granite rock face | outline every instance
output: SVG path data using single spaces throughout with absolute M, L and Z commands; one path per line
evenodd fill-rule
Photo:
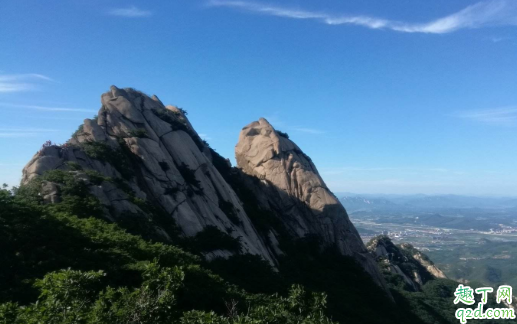
M 96 118 L 86 120 L 65 145 L 45 145 L 24 168 L 22 184 L 26 184 L 50 170 L 64 170 L 76 181 L 86 184 L 90 194 L 100 202 L 105 219 L 120 223 L 133 219 L 150 227 L 154 234 L 167 241 L 177 234 L 153 219 L 154 210 L 167 219 L 172 219 L 184 238 L 194 237 L 208 228 L 215 228 L 240 241 L 241 252 L 258 255 L 274 266 L 278 266 L 278 258 L 284 254 L 280 242 L 283 234 L 270 227 L 265 229 L 255 222 L 263 211 L 283 224 L 289 237 L 298 239 L 312 234 L 320 238 L 325 246 L 337 248 L 341 254 L 355 258 L 377 283 L 388 291 L 375 261 L 366 249 L 343 207 L 326 186 L 309 157 L 303 153 L 297 145 L 279 133 L 263 118 L 243 128 L 236 149 L 238 168 L 231 168 L 230 164 L 211 149 L 196 133 L 183 110 L 174 106 L 166 106 L 155 96 L 150 97 L 133 89 L 112 88 L 101 96 L 101 107 Z M 40 189 L 44 203 L 58 203 L 62 201 L 60 184 L 44 181 Z M 257 212 L 252 217 L 242 200 L 240 186 L 253 193 Z M 204 254 L 207 259 L 232 256 L 232 251 L 215 247 Z M 92 171 L 99 175 L 96 180 L 92 178 Z
M 421 290 L 421 286 L 430 280 L 437 278 L 447 278 L 443 272 L 424 254 L 416 249 L 410 243 L 403 243 L 399 245 L 395 245 L 387 236 L 379 236 L 368 242 L 367 247 L 379 264 L 380 267 L 385 274 L 391 274 L 399 276 L 410 290 L 417 291 Z
M 428 271 L 432 275 L 436 278 L 440 278 L 444 279 L 447 278 L 445 274 L 424 254 L 414 248 L 411 244 L 407 243 L 402 243 L 400 246 L 401 249 L 409 252 L 415 261 L 416 261 Z
M 282 221 L 291 234 L 296 237 L 303 237 L 307 235 L 316 235 L 321 238 L 326 246 L 336 246 L 342 255 L 354 257 L 374 279 L 379 285 L 384 286 L 384 281 L 374 260 L 368 252 L 354 226 L 350 221 L 345 209 L 331 191 L 327 187 L 310 158 L 294 143 L 284 134 L 275 130 L 266 119 L 261 118 L 243 128 L 240 134 L 238 143 L 235 148 L 237 165 L 243 172 L 262 181 L 254 190 L 263 208 L 274 212 Z
M 174 219 L 184 236 L 194 236 L 208 226 L 214 226 L 235 238 L 240 239 L 243 252 L 260 255 L 271 264 L 275 263 L 241 206 L 238 197 L 212 164 L 207 147 L 195 132 L 183 111 L 173 106 L 164 106 L 155 95 L 151 98 L 140 92 L 130 89 L 119 89 L 112 85 L 110 91 L 101 96 L 102 106 L 96 119 L 86 119 L 74 137 L 66 145 L 45 147 L 36 154 L 23 170 L 23 184 L 51 169 L 70 170 L 70 162 L 78 164 L 81 168 L 94 170 L 103 175 L 124 182 L 124 187 L 105 180 L 100 186 L 90 186 L 91 193 L 100 200 L 105 208 L 107 218 L 118 222 L 127 216 L 147 218 L 146 212 L 127 193 L 127 188 L 131 189 L 135 198 L 148 201 Z M 46 183 L 45 190 L 49 202 L 57 201 L 56 188 Z M 228 257 L 228 251 L 215 250 L 209 253 L 210 257 Z M 156 225 L 155 231 L 166 239 L 170 234 Z M 115 153 L 115 158 L 107 159 L 96 151 Z M 230 206 L 224 212 L 220 206 Z M 130 161 L 122 163 L 128 156 Z

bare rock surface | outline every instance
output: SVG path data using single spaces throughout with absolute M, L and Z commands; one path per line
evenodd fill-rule
M 326 185 L 309 157 L 293 142 L 281 133 L 276 131 L 266 119 L 262 118 L 243 128 L 240 134 L 238 143 L 235 149 L 237 164 L 242 171 L 261 180 L 261 185 L 254 190 L 264 208 L 273 211 L 281 219 L 292 234 L 298 237 L 302 237 L 312 234 L 322 238 L 326 246 L 336 246 L 343 255 L 354 257 L 374 279 L 380 285 L 385 287 L 384 281 L 373 258 L 369 254 L 354 226 L 350 221 L 345 209 Z
M 428 281 L 435 278 L 446 278 L 445 274 L 424 254 L 416 249 L 410 243 L 403 243 L 399 245 L 395 245 L 387 236 L 379 236 L 372 239 L 367 245 L 368 249 L 379 263 L 381 270 L 400 276 L 409 288 L 414 291 L 419 291 L 424 284 Z
M 438 278 L 447 278 L 445 274 L 425 255 L 421 252 L 413 248 L 410 244 L 404 243 L 400 245 L 400 248 L 405 250 L 409 250 L 413 258 L 421 265 L 430 273 L 435 277 Z
M 132 189 L 136 198 L 148 201 L 173 218 L 185 236 L 194 236 L 208 226 L 214 226 L 235 238 L 240 240 L 243 252 L 260 255 L 274 265 L 275 262 L 240 205 L 240 201 L 232 189 L 224 180 L 203 151 L 205 145 L 194 130 L 184 113 L 176 107 L 166 107 L 155 97 L 151 98 L 140 92 L 130 89 L 122 89 L 112 86 L 110 91 L 101 96 L 102 107 L 99 111 L 97 119 L 86 119 L 83 125 L 73 138 L 64 146 L 46 146 L 34 156 L 24 169 L 22 183 L 26 183 L 36 176 L 53 169 L 69 169 L 67 162 L 77 163 L 83 168 L 97 171 L 104 176 L 116 179 L 122 179 L 126 186 Z M 108 219 L 119 220 L 130 215 L 146 218 L 146 212 L 131 199 L 125 191 L 109 182 L 105 182 L 100 186 L 93 186 L 89 189 L 109 211 Z M 124 170 L 114 161 L 90 154 L 89 150 L 99 148 L 106 151 L 106 146 L 116 152 L 124 152 L 130 161 Z M 47 183 L 45 187 L 46 198 L 49 202 L 58 201 L 57 188 Z M 227 214 L 218 207 L 224 202 L 234 207 L 231 221 Z M 214 251 L 210 255 L 229 256 L 227 251 Z M 167 233 L 157 227 L 155 230 L 167 238 Z
M 75 180 L 87 185 L 90 194 L 100 202 L 106 219 L 120 223 L 138 219 L 164 240 L 171 240 L 175 233 L 152 217 L 157 212 L 166 221 L 172 219 L 184 238 L 196 237 L 208 228 L 214 228 L 240 242 L 241 252 L 258 255 L 275 267 L 279 257 L 286 253 L 282 248 L 282 235 L 272 227 L 260 228 L 255 221 L 262 216 L 261 211 L 281 222 L 291 238 L 299 238 L 311 235 L 320 237 L 324 246 L 337 248 L 342 255 L 352 257 L 387 291 L 383 278 L 373 257 L 366 249 L 343 207 L 325 184 L 311 160 L 296 144 L 279 133 L 264 119 L 251 123 L 242 130 L 236 149 L 236 156 L 239 169 L 231 168 L 229 162 L 212 151 L 196 132 L 182 109 L 175 106 L 166 106 L 155 96 L 150 97 L 133 89 L 112 88 L 101 96 L 101 107 L 96 118 L 86 119 L 70 140 L 64 145 L 45 145 L 24 167 L 22 184 L 28 184 L 49 170 L 62 170 L 73 175 Z M 229 184 L 229 173 L 241 180 L 239 184 L 252 192 L 259 211 L 252 216 L 236 193 L 236 183 Z M 46 203 L 60 203 L 60 184 L 45 181 L 40 189 Z M 229 257 L 236 252 L 215 246 L 204 254 L 209 259 Z M 92 171 L 97 179 L 92 179 Z

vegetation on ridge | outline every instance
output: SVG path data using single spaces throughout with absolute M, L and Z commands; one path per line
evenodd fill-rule
M 300 286 L 294 286 L 287 297 L 248 294 L 201 267 L 199 258 L 167 244 L 147 242 L 139 237 L 126 233 L 117 226 L 95 218 L 79 218 L 68 213 L 54 211 L 26 201 L 23 197 L 13 196 L 8 190 L 0 190 L 0 197 L 0 235 L 0 242 L 4 248 L 1 258 L 0 279 L 0 323 L 169 323 L 173 322 L 190 323 L 269 323 L 273 322 L 332 323 L 323 313 L 326 300 L 323 294 L 308 294 Z
M 68 161 L 58 170 L 51 170 L 32 180 L 12 193 L 6 190 L 0 191 L 0 244 L 5 252 L 0 257 L 0 265 L 0 323 L 289 323 L 329 323 L 333 321 L 360 323 L 450 323 L 453 281 L 430 280 L 419 293 L 409 292 L 394 285 L 389 286 L 396 305 L 354 259 L 340 254 L 332 247 L 323 248 L 321 238 L 315 235 L 298 238 L 293 237 L 275 213 L 261 209 L 250 183 L 259 185 L 258 180 L 230 166 L 226 160 L 210 148 L 213 164 L 237 194 L 242 205 L 218 197 L 219 207 L 235 225 L 240 226 L 239 208 L 243 208 L 262 239 L 272 248 L 270 233 L 274 233 L 284 254 L 277 255 L 276 270 L 259 256 L 244 253 L 241 240 L 232 236 L 231 227 L 224 232 L 215 226 L 207 226 L 194 237 L 184 237 L 172 218 L 151 195 L 141 194 L 136 186 L 142 188 L 137 158 L 120 138 L 119 148 L 93 141 L 80 144 L 80 148 L 91 158 L 113 165 L 123 177 L 107 176 L 76 162 Z M 111 205 L 103 205 L 93 193 L 100 186 L 114 186 L 124 192 L 119 199 L 131 202 L 138 210 L 119 214 Z M 195 172 L 183 163 L 175 166 L 187 184 L 163 188 L 165 195 L 204 193 Z M 173 129 L 187 132 L 201 150 L 209 149 L 191 129 L 181 113 L 156 109 L 155 113 Z M 233 255 L 208 261 L 203 256 L 218 250 L 230 251 Z M 54 190 L 56 198 L 49 204 L 49 192 L 43 193 L 43 188 Z M 166 173 L 173 166 L 163 161 L 157 164 Z M 131 136 L 140 137 L 145 135 L 131 132 Z M 204 171 L 209 178 L 214 174 Z

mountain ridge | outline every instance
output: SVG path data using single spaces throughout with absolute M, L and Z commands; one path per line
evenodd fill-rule
M 105 217 L 116 222 L 146 223 L 152 233 L 147 234 L 169 240 L 173 234 L 165 227 L 155 223 L 140 201 L 145 201 L 171 217 L 184 237 L 195 237 L 210 227 L 239 242 L 243 253 L 258 254 L 273 266 L 278 264 L 277 258 L 284 253 L 278 243 L 278 233 L 272 229 L 266 233 L 259 233 L 247 214 L 238 196 L 213 163 L 215 153 L 199 136 L 190 123 L 184 111 L 174 106 L 166 106 L 155 96 L 150 97 L 133 89 L 112 88 L 101 96 L 101 108 L 96 119 L 87 119 L 65 146 L 44 146 L 24 168 L 22 184 L 27 184 L 38 175 L 54 169 L 72 172 L 75 180 L 88 182 L 90 195 L 99 199 Z M 243 128 L 236 149 L 238 168 L 248 176 L 255 177 L 269 186 L 268 195 L 262 197 L 261 210 L 272 212 L 289 230 L 289 235 L 300 238 L 312 234 L 322 237 L 325 246 L 336 245 L 342 255 L 354 257 L 383 289 L 389 294 L 384 281 L 344 209 L 324 183 L 312 162 L 291 140 L 279 135 L 264 118 Z M 60 199 L 60 185 L 47 181 L 42 184 L 44 200 L 50 203 Z M 204 253 L 207 258 L 228 257 L 236 252 L 215 247 Z M 110 180 L 93 184 L 85 170 L 93 170 Z M 288 188 L 287 178 L 291 175 L 300 172 L 299 187 Z M 287 209 L 297 206 L 295 211 L 288 214 Z M 267 172 L 272 172 L 283 179 L 272 177 Z
M 145 295 L 156 275 L 175 287 L 167 293 L 178 300 L 174 307 L 158 308 L 169 318 L 181 318 L 184 323 L 198 323 L 203 318 L 209 323 L 234 323 L 242 318 L 246 323 L 255 319 L 276 318 L 305 318 L 304 323 L 331 323 L 326 313 L 340 322 L 391 323 L 422 323 L 453 322 L 451 306 L 446 296 L 452 295 L 455 281 L 434 277 L 408 290 L 394 285 L 391 277 L 380 271 L 376 254 L 366 248 L 343 206 L 325 184 L 312 160 L 285 134 L 276 130 L 263 118 L 242 128 L 236 148 L 237 168 L 213 150 L 196 132 L 181 108 L 164 105 L 158 98 L 130 88 L 122 89 L 112 86 L 109 92 L 102 94 L 99 116 L 85 120 L 67 143 L 58 145 L 46 142 L 24 168 L 22 185 L 12 193 L 0 190 L 0 204 L 8 210 L 7 218 L 0 214 L 0 221 L 15 225 L 1 228 L 0 243 L 8 237 L 9 253 L 5 255 L 12 268 L 0 268 L 0 277 L 17 278 L 12 285 L 0 286 L 0 301 L 34 302 L 36 292 L 27 285 L 32 283 L 45 289 L 36 302 L 26 306 L 9 303 L 0 305 L 0 319 L 14 315 L 22 324 L 27 317 L 41 318 L 48 312 L 56 311 L 55 319 L 63 315 L 48 296 L 61 284 L 50 286 L 44 284 L 64 279 L 99 280 L 105 270 L 111 275 L 95 300 L 83 301 L 89 308 L 72 310 L 96 323 L 99 315 L 113 314 L 119 299 L 127 295 L 158 299 L 163 295 L 154 291 L 155 296 Z M 128 298 L 128 305 L 119 317 L 142 315 Z M 314 292 L 323 291 L 324 295 L 312 293 L 316 301 L 309 301 L 299 283 Z M 41 240 L 31 240 L 42 227 Z M 288 308 L 286 302 L 296 300 L 295 309 Z M 249 310 L 236 306 L 241 301 L 247 303 Z M 23 262 L 16 261 L 19 255 L 28 256 Z M 159 323 L 166 317 L 154 317 Z M 28 314 L 25 309 L 41 312 Z

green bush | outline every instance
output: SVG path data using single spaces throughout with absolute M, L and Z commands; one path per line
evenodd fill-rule
M 104 176 L 100 173 L 97 171 L 89 169 L 84 171 L 87 176 L 88 176 L 91 183 L 95 185 L 101 185 L 103 181 L 111 181 L 111 178 L 109 177 Z
M 140 128 L 138 129 L 129 131 L 129 133 L 128 133 L 130 137 L 144 138 L 148 138 L 148 134 L 146 130 L 142 128 Z
M 192 238 L 187 238 L 185 245 L 191 248 L 195 252 L 210 252 L 216 250 L 227 250 L 232 252 L 239 253 L 241 249 L 240 239 L 235 238 L 224 232 L 212 225 L 207 225 L 203 230 L 198 233 Z
M 152 109 L 153 113 L 158 117 L 164 121 L 170 124 L 173 131 L 183 131 L 189 135 L 196 145 L 202 152 L 205 146 L 205 141 L 201 140 L 201 139 L 197 133 L 193 131 L 187 126 L 186 122 L 181 115 L 167 109 Z M 187 113 L 183 109 L 179 108 L 184 114 L 186 117 Z
M 279 130 L 276 130 L 276 132 L 278 135 L 287 139 L 289 139 L 289 135 L 286 133 Z
M 219 201 L 219 207 L 225 214 L 231 222 L 237 225 L 243 224 L 242 223 L 235 210 L 235 206 L 230 202 L 220 198 Z
M 93 141 L 87 142 L 82 144 L 82 148 L 86 155 L 87 155 L 91 158 L 104 162 L 110 163 L 125 179 L 129 179 L 133 177 L 134 173 L 130 158 L 132 154 L 126 146 L 123 140 L 118 144 L 122 144 L 120 149 L 114 149 L 106 143 Z
M 67 161 L 66 164 L 70 169 L 71 170 L 75 171 L 79 171 L 83 169 L 81 165 L 79 163 L 72 161 Z
M 201 189 L 201 183 L 197 179 L 194 171 L 189 168 L 183 161 L 177 168 L 181 175 L 188 185 Z
M 83 127 L 84 129 L 84 125 L 82 124 L 80 125 L 79 125 L 76 131 L 72 134 L 72 138 L 76 138 L 77 136 L 82 134 L 84 132 Z

